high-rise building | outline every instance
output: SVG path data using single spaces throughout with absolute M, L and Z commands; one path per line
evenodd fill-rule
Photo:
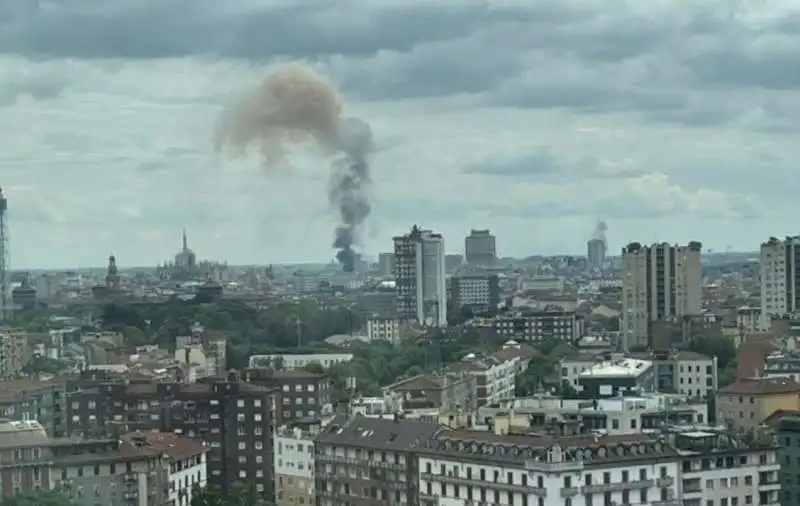
M 587 256 L 589 265 L 594 268 L 601 268 L 605 262 L 606 250 L 606 244 L 605 240 L 598 238 L 593 238 L 587 242 Z
M 622 251 L 623 291 L 621 327 L 624 346 L 641 345 L 649 345 L 650 322 L 674 319 L 678 317 L 701 314 L 702 297 L 701 282 L 701 243 L 693 241 L 686 246 L 671 245 L 664 243 L 644 246 L 639 243 L 629 243 Z
M 472 229 L 470 235 L 465 238 L 465 255 L 467 263 L 472 266 L 493 266 L 497 259 L 496 246 L 496 238 L 491 234 L 489 230 L 478 230 Z
M 447 323 L 447 290 L 445 276 L 445 247 L 442 235 L 414 226 L 409 234 L 394 238 L 395 276 L 397 295 L 397 312 L 401 318 L 415 320 L 421 324 L 444 327 Z
M 395 261 L 394 253 L 380 253 L 378 256 L 378 271 L 380 276 L 389 276 L 393 275 L 394 271 L 394 267 Z
M 800 236 L 786 237 L 784 241 L 773 237 L 761 245 L 760 255 L 761 273 L 761 326 L 765 329 L 769 328 L 771 318 L 794 313 L 800 309 L 800 290 L 798 290 L 800 283 Z

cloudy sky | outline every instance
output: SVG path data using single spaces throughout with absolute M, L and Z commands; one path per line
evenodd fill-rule
M 101 265 L 112 251 L 123 265 L 150 265 L 177 251 L 183 226 L 199 256 L 239 263 L 330 260 L 333 217 L 325 202 L 325 165 L 309 153 L 296 152 L 283 172 L 267 178 L 255 158 L 233 163 L 215 158 L 209 138 L 221 109 L 239 90 L 258 83 L 273 64 L 303 59 L 338 84 L 350 113 L 370 121 L 377 143 L 374 159 L 374 211 L 361 243 L 369 254 L 391 249 L 391 238 L 416 223 L 443 233 L 450 251 L 460 252 L 469 228 L 489 228 L 497 235 L 500 254 L 581 253 L 598 217 L 606 219 L 613 250 L 630 240 L 684 242 L 695 238 L 712 248 L 754 249 L 768 236 L 798 233 L 796 218 L 800 213 L 800 143 L 800 8 L 795 0 L 734 0 L 618 2 L 595 0 L 335 0 L 5 0 L 0 3 L 0 182 L 9 200 L 12 265 L 19 268 Z

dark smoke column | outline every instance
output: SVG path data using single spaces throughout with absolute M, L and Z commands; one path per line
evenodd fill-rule
M 334 159 L 329 176 L 328 196 L 331 207 L 337 211 L 338 220 L 333 245 L 339 250 L 336 256 L 345 271 L 354 271 L 356 255 L 352 247 L 357 242 L 360 230 L 371 210 L 368 189 L 370 182 L 368 156 L 372 150 L 372 136 L 368 123 L 354 118 L 342 118 L 342 101 L 331 83 L 305 65 L 295 63 L 280 66 L 272 70 L 260 85 L 243 93 L 236 102 L 222 112 L 214 133 L 214 148 L 219 153 L 235 157 L 245 156 L 253 146 L 260 152 L 265 173 L 269 174 L 280 165 L 288 147 L 311 141 Z
M 355 118 L 346 118 L 339 125 L 340 145 L 346 156 L 334 162 L 329 185 L 329 203 L 339 211 L 340 224 L 336 228 L 333 246 L 339 250 L 336 256 L 346 273 L 354 271 L 357 256 L 352 248 L 358 239 L 358 235 L 371 210 L 368 189 L 370 184 L 369 163 L 368 157 L 372 149 L 372 134 L 368 124 Z

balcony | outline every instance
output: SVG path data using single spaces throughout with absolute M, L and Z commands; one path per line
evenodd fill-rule
M 585 494 L 604 493 L 609 492 L 634 489 L 648 489 L 653 487 L 654 480 L 639 480 L 639 481 L 608 483 L 589 485 L 584 485 L 582 488 L 582 493 Z
M 569 498 L 574 496 L 578 494 L 580 490 L 579 489 L 578 487 L 568 487 L 566 488 L 562 488 L 561 491 L 561 497 L 564 498 Z
M 674 477 L 661 477 L 656 479 L 656 483 L 657 487 L 662 488 L 672 487 L 673 486 L 675 481 Z
M 678 506 L 679 504 L 679 500 L 675 499 L 671 499 L 667 500 L 653 501 L 650 506 Z
M 525 493 L 534 495 L 540 497 L 546 497 L 547 493 L 546 489 L 533 487 L 529 484 L 525 485 L 521 484 L 512 484 L 483 480 L 474 478 L 446 475 L 436 475 L 428 473 L 423 473 L 419 476 L 424 480 L 433 481 L 438 481 L 455 485 L 461 485 L 488 488 L 505 491 Z

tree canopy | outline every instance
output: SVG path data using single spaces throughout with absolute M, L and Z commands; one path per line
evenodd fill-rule
M 209 487 L 194 490 L 192 495 L 191 506 L 271 506 L 275 503 L 268 502 L 263 498 L 263 494 L 259 494 L 253 487 L 237 483 L 229 490 L 223 492 L 217 488 Z
M 52 490 L 43 490 L 36 492 L 22 493 L 0 500 L 0 506 L 78 506 L 76 502 L 71 499 L 68 495 L 60 491 Z
M 296 352 L 318 352 L 327 348 L 323 340 L 335 334 L 349 333 L 362 328 L 365 322 L 358 314 L 344 307 L 330 309 L 321 307 L 312 300 L 278 302 L 264 309 L 258 309 L 242 301 L 229 298 L 207 303 L 172 298 L 166 302 L 155 304 L 107 304 L 102 309 L 101 319 L 105 328 L 123 333 L 126 343 L 132 345 L 155 344 L 173 348 L 175 336 L 189 335 L 194 325 L 198 324 L 206 329 L 223 333 L 228 340 L 229 367 L 244 368 L 250 355 L 277 353 L 290 349 Z

